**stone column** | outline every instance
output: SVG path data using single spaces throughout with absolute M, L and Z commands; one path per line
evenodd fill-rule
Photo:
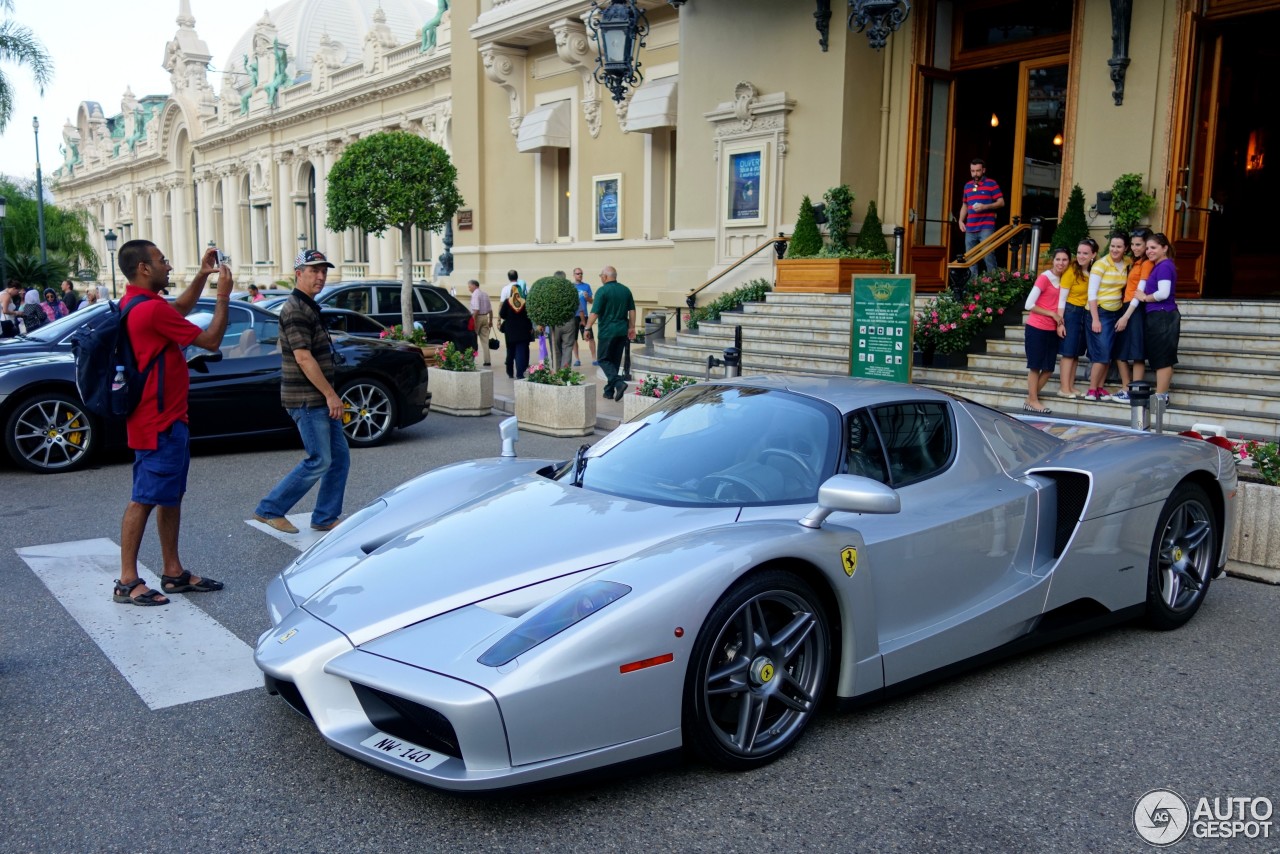
M 199 226 L 195 238 L 195 246 L 197 253 L 197 264 L 203 257 L 204 250 L 210 240 L 216 243 L 218 230 L 215 225 L 215 217 L 213 211 L 213 204 L 216 179 L 205 173 L 196 183 L 196 192 Z
M 172 252 L 172 247 L 168 245 L 164 225 L 164 212 L 165 202 L 163 190 L 159 187 L 152 187 L 147 190 L 150 208 L 150 221 L 149 225 L 151 232 L 150 240 L 154 243 L 161 246 L 163 252 L 168 253 Z
M 398 255 L 399 230 L 394 228 L 388 228 L 381 238 L 370 236 L 375 252 L 370 254 L 370 275 L 382 278 L 399 278 L 399 268 L 396 262 Z
M 326 224 L 328 211 L 327 203 L 328 174 L 334 162 L 335 156 L 330 146 L 328 144 L 311 149 L 311 158 L 316 171 L 316 215 L 317 223 L 316 248 L 328 255 L 342 255 L 340 244 L 332 233 L 328 231 Z
M 275 157 L 277 168 L 277 179 L 274 183 L 273 201 L 278 225 L 276 238 L 274 242 L 279 251 L 273 256 L 276 261 L 277 272 L 282 272 L 289 268 L 297 249 L 297 231 L 291 195 L 292 182 L 289 177 L 294 158 L 293 152 L 278 152 Z
M 232 169 L 226 169 L 220 172 L 220 179 L 223 183 L 223 232 L 226 245 L 223 251 L 231 256 L 234 265 L 244 264 L 250 261 L 244 254 L 245 247 L 242 240 L 241 219 L 241 205 L 239 176 Z
M 190 238 L 190 232 L 187 225 L 184 187 L 180 178 L 174 178 L 165 182 L 163 191 L 168 197 L 170 201 L 169 230 L 166 238 L 171 242 L 166 251 L 171 253 L 170 260 L 174 268 L 185 281 L 186 267 L 190 264 L 190 254 L 188 246 Z

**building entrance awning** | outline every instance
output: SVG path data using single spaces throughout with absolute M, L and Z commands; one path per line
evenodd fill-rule
M 676 126 L 677 104 L 678 76 L 670 76 L 644 82 L 633 96 L 627 112 L 627 131 L 647 131 Z
M 517 148 L 520 152 L 533 153 L 548 148 L 569 148 L 571 144 L 571 105 L 569 100 L 561 100 L 537 107 L 525 115 L 519 129 L 517 140 Z

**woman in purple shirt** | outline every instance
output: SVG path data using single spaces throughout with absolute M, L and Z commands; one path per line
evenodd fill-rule
M 1168 394 L 1174 367 L 1178 362 L 1177 351 L 1180 332 L 1180 315 L 1176 302 L 1176 271 L 1172 256 L 1172 249 L 1166 236 L 1162 232 L 1149 236 L 1146 243 L 1146 255 L 1154 265 L 1148 279 L 1134 296 L 1144 302 L 1146 327 L 1145 338 L 1147 360 L 1156 374 L 1156 393 L 1168 404 Z

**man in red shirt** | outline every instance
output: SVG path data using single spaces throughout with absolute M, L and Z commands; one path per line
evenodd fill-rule
M 148 373 L 140 402 L 127 419 L 128 445 L 135 451 L 132 497 L 123 517 L 121 537 L 121 574 L 112 594 L 116 603 L 153 606 L 167 604 L 169 600 L 158 591 L 150 590 L 137 573 L 138 552 L 151 510 L 158 505 L 157 522 L 163 561 L 162 588 L 165 593 L 209 592 L 222 589 L 222 583 L 192 575 L 182 567 L 178 552 L 181 500 L 185 492 L 189 459 L 188 403 L 189 375 L 182 349 L 192 345 L 208 350 L 218 351 L 228 323 L 232 276 L 227 266 L 216 268 L 217 250 L 211 247 L 203 257 L 201 268 L 184 292 L 171 303 L 159 295 L 168 283 L 171 266 L 158 247 L 146 240 L 131 240 L 119 249 L 118 262 L 129 283 L 121 302 L 122 309 L 138 301 L 126 318 L 129 341 L 141 371 L 154 362 Z M 210 327 L 204 331 L 184 318 L 195 306 L 208 278 L 217 268 L 218 274 L 216 306 Z

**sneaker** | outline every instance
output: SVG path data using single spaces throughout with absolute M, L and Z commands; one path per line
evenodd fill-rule
M 591 364 L 594 366 L 598 366 L 599 364 L 599 362 L 593 360 Z
M 1112 399 L 1112 395 L 1104 388 L 1099 387 L 1097 390 L 1096 400 L 1100 402 L 1107 402 Z
M 581 362 L 580 360 L 576 360 L 573 362 L 573 366 L 581 366 Z
M 1110 399 L 1114 402 L 1121 403 L 1130 403 L 1130 398 L 1127 391 L 1119 391 L 1112 395 Z
M 299 533 L 299 529 L 295 526 L 285 517 L 264 517 L 256 513 L 252 516 L 256 520 L 280 532 L 290 534 L 295 534 Z

